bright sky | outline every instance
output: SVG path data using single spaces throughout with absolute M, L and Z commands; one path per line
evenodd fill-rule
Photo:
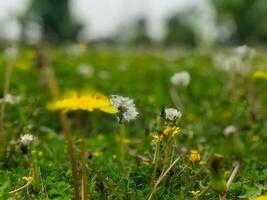
M 189 5 L 200 5 L 206 0 L 71 0 L 71 4 L 70 7 L 75 17 L 84 23 L 85 28 L 82 34 L 84 39 L 103 37 L 115 33 L 122 25 L 126 25 L 140 17 L 145 17 L 148 21 L 149 31 L 150 35 L 156 39 L 161 37 L 164 33 L 164 20 L 172 13 L 180 10 Z M 0 0 L 0 35 L 8 39 L 13 40 L 19 36 L 20 32 L 20 27 L 15 19 L 16 13 L 23 13 L 28 5 L 29 0 Z

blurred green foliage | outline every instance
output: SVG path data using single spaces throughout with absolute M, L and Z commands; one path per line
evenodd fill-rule
M 267 14 L 267 1 L 265 0 L 215 0 L 211 1 L 216 9 L 218 17 L 218 23 L 223 23 L 227 20 L 232 20 L 235 26 L 235 31 L 229 41 L 236 41 L 240 43 L 247 43 L 256 42 L 260 43 L 263 42 L 267 42 L 267 26 L 266 22 Z
M 77 40 L 77 35 L 79 31 L 82 27 L 79 23 L 75 21 L 71 15 L 69 7 L 69 0 L 32 0 L 29 8 L 29 12 L 26 13 L 26 20 L 36 20 L 42 25 L 42 30 L 43 38 L 47 40 L 60 41 Z

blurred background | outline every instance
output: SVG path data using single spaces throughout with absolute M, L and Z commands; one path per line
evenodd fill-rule
M 264 46 L 267 41 L 267 0 L 261 0 L 163 0 L 50 0 L 0 0 L 0 45 L 6 45 L 14 42 L 33 45 L 43 41 L 49 42 L 53 44 L 78 42 L 83 43 L 126 44 L 147 44 L 167 46 L 173 46 L 178 45 L 187 47 L 223 45 L 239 45 L 244 44 Z

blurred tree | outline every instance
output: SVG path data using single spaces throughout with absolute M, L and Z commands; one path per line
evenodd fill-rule
M 167 34 L 166 32 L 165 42 L 167 45 L 176 44 L 183 44 L 191 46 L 195 46 L 196 45 L 195 34 L 193 28 L 188 20 L 187 16 L 190 15 L 190 11 L 186 11 L 186 12 L 179 13 L 172 16 L 168 19 L 166 24 L 167 28 Z
M 42 28 L 42 35 L 43 39 L 49 40 L 64 41 L 73 40 L 77 39 L 77 35 L 79 31 L 82 27 L 81 24 L 77 23 L 72 17 L 69 8 L 69 0 L 32 0 L 29 8 L 29 12 L 26 13 L 26 17 L 24 17 L 27 21 L 34 20 L 39 22 Z
M 147 23 L 146 19 L 142 18 L 140 18 L 140 20 L 139 18 L 134 26 L 134 28 L 135 32 L 134 30 L 133 42 L 136 43 L 146 44 L 151 42 L 151 40 L 148 35 L 147 30 Z
M 230 21 L 234 22 L 235 29 L 229 41 L 235 41 L 240 43 L 259 42 L 267 42 L 267 26 L 266 22 L 267 14 L 267 0 L 214 0 L 210 1 L 214 6 L 217 12 L 217 16 L 218 24 L 226 24 Z

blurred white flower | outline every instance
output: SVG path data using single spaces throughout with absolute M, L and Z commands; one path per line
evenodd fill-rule
M 231 53 L 231 55 L 223 54 L 221 53 L 214 56 L 214 61 L 215 65 L 223 70 L 224 70 L 231 73 L 233 72 L 243 76 L 245 76 L 249 75 L 252 69 L 252 62 L 254 57 L 255 59 L 256 52 L 254 49 L 250 48 L 245 45 L 244 45 L 234 49 Z
M 3 98 L 0 99 L 0 104 L 5 101 L 7 103 L 12 104 L 16 104 L 20 102 L 22 98 L 21 96 L 16 96 L 9 94 L 8 93 L 5 97 L 5 99 Z
M 236 133 L 237 129 L 236 126 L 232 125 L 227 126 L 224 130 L 224 135 L 227 136 L 231 135 L 232 134 Z
M 177 86 L 181 86 L 185 87 L 188 86 L 189 82 L 190 84 L 190 74 L 188 72 L 184 71 L 180 72 L 178 72 L 173 75 L 170 79 L 170 81 L 173 85 Z
M 18 49 L 14 46 L 7 48 L 4 53 L 6 59 L 9 60 L 15 60 L 17 58 L 18 54 Z
M 71 56 L 76 57 L 78 57 L 82 55 L 86 52 L 86 46 L 83 44 L 70 44 L 72 45 L 68 45 L 66 48 L 66 53 Z
M 98 75 L 100 77 L 98 78 L 105 79 L 109 79 L 111 76 L 109 72 L 105 70 L 101 70 Z
M 27 134 L 23 135 L 20 137 L 20 142 L 24 145 L 26 146 L 30 144 L 33 140 L 33 135 Z
M 172 108 L 169 108 L 165 109 L 165 115 L 166 119 L 171 120 L 169 121 L 173 121 L 181 118 L 182 114 L 181 112 L 176 109 Z
M 129 97 L 124 97 L 116 95 L 111 95 L 111 99 L 110 99 L 112 106 L 116 108 L 119 112 L 119 122 L 121 123 L 126 121 L 128 122 L 132 120 L 136 119 L 137 115 L 139 114 L 136 109 L 136 107 L 134 103 L 133 99 L 127 98 Z
M 256 53 L 255 49 L 251 48 L 246 45 L 241 45 L 243 46 L 240 46 L 236 48 L 235 49 L 234 51 L 236 55 L 238 55 L 240 58 L 245 59 L 252 59 L 256 54 Z
M 86 78 L 87 78 L 91 77 L 94 73 L 94 69 L 91 65 L 85 64 L 80 64 L 77 68 L 77 73 L 82 76 Z

